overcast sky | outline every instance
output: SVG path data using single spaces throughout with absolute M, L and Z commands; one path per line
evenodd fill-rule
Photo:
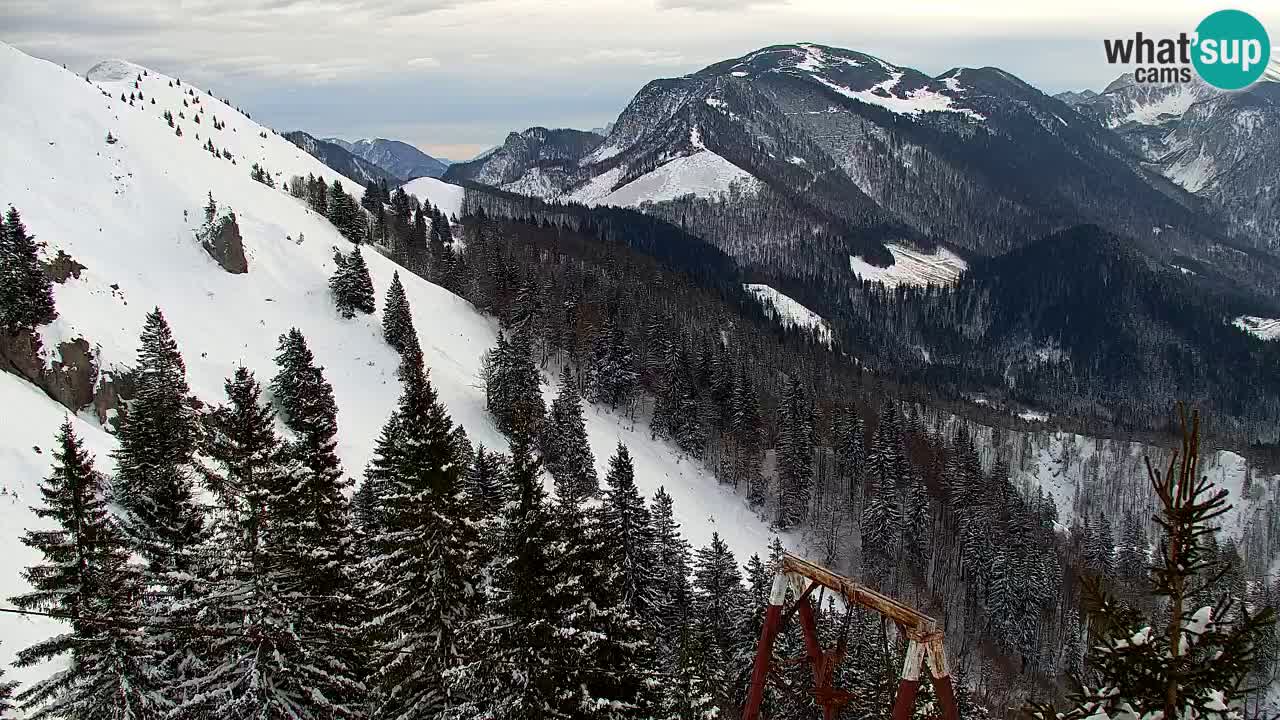
M 528 126 L 593 128 L 611 121 L 647 80 L 682 74 L 772 44 L 808 41 L 855 49 L 935 75 L 955 66 L 998 66 L 1049 92 L 1106 85 L 1119 71 L 1104 61 L 1101 38 L 1131 36 L 1136 31 L 1163 36 L 1191 30 L 1207 13 L 1230 6 L 1252 12 L 1269 30 L 1274 44 L 1280 44 L 1280 3 L 1270 0 L 1218 3 L 1189 0 L 1089 0 L 1010 2 L 966 0 L 315 0 L 196 0 L 84 2 L 80 0 L 0 0 L 0 40 L 82 72 L 100 59 L 120 57 L 180 77 L 232 99 L 256 118 L 280 130 L 301 128 L 320 136 L 385 137 L 405 140 L 444 158 L 465 159 Z

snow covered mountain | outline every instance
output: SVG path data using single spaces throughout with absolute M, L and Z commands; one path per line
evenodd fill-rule
M 310 154 L 338 173 L 366 184 L 371 180 L 397 184 L 403 181 L 404 177 L 388 171 L 376 164 L 355 155 L 340 145 L 327 141 L 318 139 L 303 131 L 292 131 L 284 134 L 285 138 Z
M 347 474 L 359 478 L 399 393 L 396 353 L 383 341 L 378 314 L 344 321 L 335 311 L 326 283 L 334 269 L 333 248 L 351 246 L 328 221 L 282 189 L 295 176 L 317 175 L 359 196 L 361 184 L 332 170 L 314 157 L 202 89 L 122 60 L 101 62 L 83 77 L 0 43 L 0 125 L 5 131 L 5 161 L 0 164 L 0 202 L 18 207 L 30 232 L 46 245 L 49 258 L 62 251 L 82 267 L 54 286 L 59 319 L 40 328 L 45 364 L 56 362 L 60 345 L 82 338 L 89 350 L 101 401 L 111 381 L 133 364 L 145 313 L 158 306 L 164 311 L 183 354 L 192 392 L 207 403 L 222 400 L 224 379 L 243 364 L 264 380 L 273 374 L 278 336 L 295 326 L 303 332 L 333 387 L 339 411 L 339 453 Z M 36 526 L 37 481 L 48 472 L 54 435 L 67 414 L 105 471 L 116 443 L 110 432 L 110 404 L 66 408 L 17 375 L 0 371 L 0 565 L 8 595 L 18 592 L 19 570 L 37 559 L 32 550 L 18 543 L 19 530 Z M 507 445 L 486 411 L 478 377 L 481 354 L 495 343 L 496 323 L 453 294 L 406 272 L 374 251 L 364 255 L 379 297 L 398 269 L 411 304 L 431 378 L 454 420 L 463 425 L 472 440 L 500 449 Z M 690 541 L 701 547 L 716 530 L 742 559 L 765 548 L 772 535 L 745 503 L 693 462 L 681 461 L 671 446 L 651 440 L 648 429 L 604 410 L 587 409 L 587 431 L 602 474 L 617 442 L 627 443 L 635 462 L 637 483 L 646 495 L 665 485 Z M 209 196 L 236 214 L 249 272 L 228 274 L 194 238 Z M 50 622 L 5 623 L 0 662 L 9 663 L 18 650 L 56 630 Z M 448 210 L 451 192 L 439 181 L 421 180 L 414 187 Z M 48 670 L 41 667 L 10 672 L 7 677 L 27 682 Z M 256 163 L 274 179 L 274 188 L 249 178 Z
M 546 132 L 535 129 L 510 136 L 504 149 L 452 168 L 446 178 L 477 182 L 546 199 L 626 205 L 687 201 L 653 209 L 710 236 L 703 224 L 723 226 L 726 219 L 688 197 L 726 200 L 765 215 L 773 244 L 799 243 L 814 232 L 838 233 L 865 247 L 873 264 L 891 264 L 890 253 L 875 240 L 943 242 L 981 254 L 999 254 L 1073 222 L 1094 222 L 1135 238 L 1146 245 L 1201 250 L 1214 242 L 1216 230 L 1194 209 L 1195 200 L 1175 187 L 1157 186 L 1114 134 L 1008 73 L 994 68 L 957 68 L 935 77 L 855 51 L 810 44 L 770 46 L 683 77 L 654 80 L 639 91 L 600 144 L 549 155 L 520 151 Z M 1155 226 L 1164 228 L 1158 244 L 1150 237 Z
M 336 138 L 325 138 L 326 141 L 340 146 L 354 155 L 383 169 L 392 175 L 406 180 L 421 177 L 440 177 L 445 171 L 448 164 L 423 152 L 417 148 L 405 142 L 380 138 L 358 140 L 351 142 Z
M 1280 161 L 1280 82 L 1260 82 L 1240 92 L 1222 92 L 1202 82 L 1167 84 L 1136 84 L 1131 73 L 1112 82 L 1102 93 L 1090 95 L 1067 93 L 1058 96 L 1083 114 L 1116 131 L 1151 168 L 1189 192 L 1204 199 L 1225 218 L 1233 229 L 1251 239 L 1256 247 L 1280 252 L 1280 187 L 1276 186 L 1274 169 Z

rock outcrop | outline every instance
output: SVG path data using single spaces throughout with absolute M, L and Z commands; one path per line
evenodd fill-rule
M 215 261 L 228 272 L 234 274 L 243 274 L 248 272 L 248 264 L 244 253 L 243 242 L 234 213 L 228 212 L 206 225 L 199 234 L 202 246 Z
M 34 384 L 73 413 L 95 402 L 99 369 L 90 344 L 85 338 L 79 338 L 61 343 L 56 348 L 57 358 L 47 367 L 41 356 L 41 343 L 38 335 L 26 329 L 13 333 L 0 333 L 0 370 L 12 373 Z

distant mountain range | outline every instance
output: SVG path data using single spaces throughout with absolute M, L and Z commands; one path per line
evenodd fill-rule
M 337 138 L 326 138 L 327 142 L 339 145 L 354 155 L 378 166 L 397 177 L 406 180 L 422 177 L 439 177 L 444 174 L 448 163 L 427 154 L 415 147 L 402 141 L 385 139 L 362 139 L 351 142 Z
M 1238 140 L 1255 126 L 1233 124 L 1231 112 L 1250 104 L 1261 128 L 1269 127 L 1273 106 L 1265 89 L 1223 97 L 1203 107 L 1222 145 L 1187 128 L 1173 138 L 1180 152 L 1160 163 L 1134 149 L 1134 139 L 1116 130 L 1114 120 L 1138 110 L 1158 118 L 1155 97 L 1108 105 L 1120 86 L 1054 98 L 998 68 L 955 68 L 935 77 L 860 52 L 812 44 L 771 46 L 682 77 L 655 80 L 642 87 L 605 135 L 537 127 L 509 134 L 503 145 L 473 160 L 448 167 L 445 181 L 482 184 L 547 200 L 642 207 L 710 239 L 747 266 L 775 272 L 781 257 L 795 278 L 828 277 L 852 255 L 875 265 L 891 265 L 890 242 L 928 250 L 941 243 L 966 256 L 995 256 L 1077 223 L 1092 223 L 1134 241 L 1149 256 L 1164 264 L 1195 263 L 1210 284 L 1247 286 L 1274 296 L 1280 288 L 1280 261 L 1254 256 L 1275 221 L 1268 194 L 1255 204 L 1254 189 L 1271 194 L 1262 168 L 1278 166 L 1274 157 L 1255 164 L 1244 157 L 1233 166 L 1254 182 L 1243 189 L 1222 180 L 1210 198 L 1200 183 L 1185 181 L 1200 156 L 1239 157 Z M 837 287 L 854 279 L 848 274 L 827 279 Z M 1104 120 L 1092 109 L 1106 106 Z M 1264 142 L 1280 143 L 1278 132 Z
M 1239 92 L 1223 92 L 1201 82 L 1177 84 L 1140 84 L 1129 73 L 1118 78 L 1100 93 L 1062 93 L 1057 97 L 1123 138 L 1147 167 L 1208 202 L 1233 229 L 1256 247 L 1280 253 L 1280 186 L 1275 169 L 1280 166 L 1280 82 L 1259 82 Z
M 319 139 L 303 131 L 293 131 L 282 134 L 285 138 L 342 175 L 365 184 L 371 180 L 387 182 L 394 185 L 400 184 L 405 179 L 371 162 L 355 155 L 339 144 Z

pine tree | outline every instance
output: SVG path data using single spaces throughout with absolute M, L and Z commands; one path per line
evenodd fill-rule
M 376 487 L 380 506 L 368 544 L 370 555 L 363 564 L 372 611 L 366 630 L 374 642 L 373 675 L 375 714 L 379 717 L 400 720 L 436 716 L 450 704 L 445 675 L 459 665 L 459 636 L 479 579 L 473 560 L 475 540 L 464 502 L 462 470 L 465 464 L 454 438 L 454 426 L 425 373 L 416 362 L 404 362 L 401 371 L 404 388 L 397 410 L 384 428 L 365 478 Z
M 360 205 L 370 213 L 375 214 L 381 210 L 383 202 L 376 181 L 371 179 L 367 183 L 360 201 Z
M 137 720 L 161 717 L 165 709 L 154 692 L 154 674 L 140 629 L 126 622 L 108 624 L 94 620 L 139 617 L 143 589 L 135 569 L 129 565 L 130 550 L 104 500 L 101 476 L 94 470 L 93 461 L 67 418 L 60 429 L 52 473 L 41 484 L 42 505 L 34 511 L 56 529 L 26 531 L 21 542 L 43 554 L 44 563 L 27 568 L 23 575 L 33 590 L 9 600 L 20 609 L 48 612 L 70 620 L 70 630 L 20 651 L 16 665 L 23 668 L 65 655 L 66 667 L 20 692 L 18 698 L 27 717 L 91 718 Z M 3 705 L 13 686 L 0 684 Z
M 680 527 L 674 516 L 674 500 L 661 486 L 654 495 L 652 503 L 654 580 L 653 621 L 660 658 L 673 672 L 678 666 L 682 641 L 687 641 L 688 627 L 691 621 L 689 607 L 693 598 L 689 579 L 692 561 L 689 543 L 680 533 Z
M 631 456 L 625 445 L 619 443 L 610 464 L 603 501 L 594 514 L 597 524 L 608 532 L 608 541 L 602 549 L 602 561 L 607 584 L 620 603 L 636 616 L 652 620 L 655 601 L 656 584 L 653 525 L 648 510 L 635 484 L 635 473 Z
M 310 627 L 303 616 L 309 599 L 296 593 L 297 565 L 293 561 L 293 532 L 288 516 L 278 512 L 295 481 L 283 443 L 274 431 L 274 413 L 261 402 L 261 389 L 250 371 L 241 366 L 224 386 L 230 403 L 211 412 L 203 454 L 216 464 L 204 470 L 210 486 L 219 490 L 224 502 L 205 553 L 216 558 L 211 571 L 201 577 L 190 616 L 215 633 L 204 654 L 202 671 L 184 684 L 190 692 L 179 713 L 213 712 L 229 718 L 297 717 L 302 718 L 348 718 L 356 715 L 352 700 L 361 689 L 358 683 L 336 683 L 331 660 L 333 649 L 312 644 L 317 638 L 302 635 Z
M 350 512 L 345 492 L 349 485 L 336 454 L 337 434 L 337 408 L 332 389 L 297 327 L 280 337 L 276 362 L 279 370 L 271 382 L 272 395 L 292 439 L 287 441 L 282 454 L 291 469 L 291 482 L 268 502 L 268 509 L 280 526 L 277 551 L 283 568 L 281 583 L 296 596 L 299 634 L 324 639 L 334 644 L 324 662 L 317 664 L 328 672 L 333 688 L 345 694 L 361 675 L 362 657 L 350 649 L 355 644 L 361 608 L 355 597 L 355 582 L 352 576 L 356 555 L 350 528 Z
M 45 274 L 39 258 L 39 253 L 42 247 L 27 231 L 17 209 L 10 205 L 0 228 L 0 328 L 12 332 L 22 329 L 33 329 L 56 318 L 51 282 Z
M 779 408 L 779 438 L 777 450 L 779 497 L 777 524 L 780 529 L 787 529 L 802 523 L 807 515 L 812 487 L 812 468 L 814 441 L 812 427 L 811 411 L 806 401 L 804 391 L 798 377 L 793 375 L 787 380 Z
M 14 693 L 18 686 L 17 681 L 9 681 L 4 679 L 4 669 L 0 667 L 0 720 L 15 720 L 13 700 Z
M 193 551 L 202 538 L 203 518 L 195 502 L 192 480 L 194 455 L 199 437 L 199 428 L 188 398 L 189 393 L 184 364 L 169 325 L 157 307 L 146 317 L 135 375 L 136 394 L 121 422 L 119 447 L 114 456 L 117 466 L 117 490 L 123 505 L 131 513 L 130 528 L 152 573 L 176 573 L 184 575 L 194 568 Z
M 329 285 L 340 313 L 345 318 L 352 319 L 357 311 L 370 314 L 377 310 L 374 290 L 367 266 L 363 258 L 359 244 L 348 257 L 337 250 L 334 257 L 336 268 L 330 279 Z
M 326 196 L 322 210 L 316 207 L 317 211 L 322 211 L 339 232 L 350 241 L 358 244 L 364 239 L 366 230 L 366 222 L 364 214 L 359 204 L 345 190 L 340 181 L 335 179 L 332 184 L 321 196 Z M 319 180 L 320 187 L 324 187 L 323 180 Z
M 501 454 L 486 450 L 483 444 L 478 444 L 465 477 L 465 486 L 471 514 L 478 518 L 497 518 L 507 498 L 507 470 L 505 460 Z
M 393 275 L 393 280 L 388 290 L 384 307 L 383 320 L 383 328 L 384 338 L 398 353 L 414 355 L 422 353 L 420 347 L 408 301 L 397 271 Z
M 592 354 L 588 385 L 590 401 L 609 405 L 611 409 L 628 406 L 637 391 L 638 374 L 631 346 L 622 327 L 611 311 L 596 338 Z
M 1255 614 L 1237 605 L 1228 588 L 1211 578 L 1208 591 L 1220 597 L 1215 604 L 1197 608 L 1193 602 L 1195 578 L 1211 568 L 1216 559 L 1207 552 L 1214 529 L 1211 522 L 1229 510 L 1226 490 L 1216 489 L 1206 476 L 1199 476 L 1199 414 L 1194 412 L 1189 419 L 1181 404 L 1182 444 L 1163 473 L 1147 463 L 1148 476 L 1162 506 L 1157 520 L 1166 535 L 1151 577 L 1154 595 L 1167 599 L 1167 611 L 1155 622 L 1107 595 L 1097 577 L 1085 582 L 1092 601 L 1093 624 L 1099 631 L 1087 656 L 1098 682 L 1083 684 L 1071 699 L 1073 707 L 1061 715 L 1048 705 L 1032 705 L 1031 712 L 1037 718 L 1128 718 L 1132 717 L 1239 718 L 1235 705 L 1245 699 L 1244 680 L 1252 670 L 1258 645 L 1275 621 L 1270 607 Z
M 511 446 L 510 483 L 513 495 L 504 510 L 496 554 L 500 559 L 494 570 L 488 616 L 476 624 L 473 635 L 478 646 L 472 654 L 476 658 L 452 676 L 460 697 L 468 698 L 468 707 L 458 710 L 462 717 L 477 716 L 502 720 L 545 720 L 576 716 L 581 710 L 582 673 L 576 629 L 567 623 L 572 608 L 580 607 L 580 587 L 570 580 L 581 571 L 564 566 L 564 538 L 546 501 L 538 464 L 526 439 L 516 435 Z
M 710 545 L 696 551 L 694 572 L 695 604 L 696 619 L 694 623 L 697 647 L 700 657 L 694 661 L 703 682 L 700 691 L 710 696 L 708 702 L 718 708 L 720 713 L 731 712 L 736 703 L 733 690 L 739 625 L 746 610 L 746 597 L 736 561 L 728 547 L 718 533 L 713 533 Z
M 532 357 L 531 342 L 526 333 L 518 333 L 509 340 L 500 331 L 497 343 L 484 357 L 483 380 L 485 384 L 487 407 L 494 416 L 499 429 L 513 438 L 518 435 L 530 441 L 537 437 L 545 418 L 546 408 L 541 392 L 542 377 Z
M 596 495 L 599 491 L 599 483 L 595 468 L 595 461 L 588 440 L 577 385 L 569 368 L 565 366 L 562 371 L 557 394 L 542 432 L 542 455 L 547 471 L 554 478 L 558 498 L 563 502 L 580 502 L 587 497 Z

